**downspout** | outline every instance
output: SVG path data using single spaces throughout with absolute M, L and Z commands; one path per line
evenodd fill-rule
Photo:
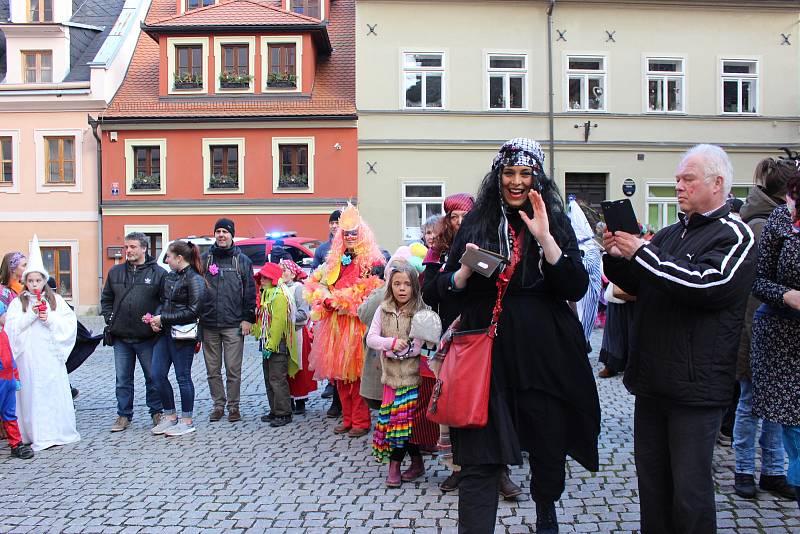
M 103 232 L 102 209 L 102 149 L 101 138 L 98 134 L 99 120 L 95 120 L 89 114 L 88 123 L 92 128 L 92 132 L 96 140 L 97 189 L 98 195 L 97 210 L 98 208 L 98 295 L 102 294 L 103 284 Z
M 548 78 L 549 100 L 548 105 L 549 137 L 548 142 L 549 158 L 550 162 L 549 175 L 551 180 L 555 180 L 554 140 L 554 93 L 553 70 L 552 30 L 553 24 L 552 13 L 554 9 L 556 0 L 550 0 L 547 12 L 547 38 L 548 60 Z

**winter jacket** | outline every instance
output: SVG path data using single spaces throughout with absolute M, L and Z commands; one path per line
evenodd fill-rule
M 631 338 L 629 362 L 623 378 L 630 393 L 692 406 L 728 406 L 732 398 L 738 348 L 746 302 L 755 274 L 756 249 L 752 232 L 746 224 L 730 215 L 727 204 L 707 215 L 695 214 L 688 219 L 681 214 L 680 221 L 659 231 L 650 242 L 640 247 L 630 261 L 604 255 L 605 275 L 626 292 L 637 297 Z
M 327 255 L 330 250 L 332 243 L 332 235 L 327 242 L 322 243 L 315 251 L 311 269 L 315 269 L 325 262 Z
M 255 323 L 256 297 L 255 281 L 252 274 L 252 261 L 236 246 L 221 248 L 213 245 L 207 253 L 203 255 L 202 262 L 208 284 L 200 323 L 205 327 L 218 328 L 239 327 L 242 321 Z
M 157 311 L 165 331 L 172 326 L 192 323 L 198 320 L 206 291 L 206 284 L 202 276 L 193 269 L 190 265 L 180 271 L 168 273 L 163 280 L 160 296 L 161 305 Z
M 135 342 L 151 338 L 155 335 L 150 326 L 142 321 L 142 316 L 148 313 L 154 313 L 160 304 L 159 295 L 162 282 L 167 272 L 157 264 L 155 259 L 148 256 L 142 265 L 132 265 L 128 262 L 116 265 L 109 270 L 101 296 L 101 312 L 107 324 L 111 324 L 113 319 L 112 333 L 122 341 Z
M 761 233 L 768 217 L 776 207 L 783 204 L 784 200 L 768 196 L 760 187 L 756 186 L 752 188 L 740 212 L 743 221 L 748 224 L 752 231 L 757 245 L 760 239 Z M 752 322 L 755 311 L 761 303 L 756 297 L 751 294 L 748 299 L 746 307 L 742 332 L 740 338 L 736 375 L 737 380 L 751 380 L 750 357 Z

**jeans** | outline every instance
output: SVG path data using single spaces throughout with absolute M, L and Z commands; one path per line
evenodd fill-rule
M 137 357 L 141 366 L 145 381 L 146 389 L 146 402 L 151 416 L 163 411 L 162 403 L 156 386 L 152 376 L 152 364 L 153 350 L 155 339 L 151 339 L 134 343 L 128 343 L 116 338 L 113 348 L 115 360 L 116 384 L 117 414 L 131 420 L 133 415 L 134 387 L 134 373 Z
M 733 446 L 735 454 L 735 472 L 745 474 L 755 474 L 755 440 L 759 419 L 752 414 L 753 391 L 752 380 L 740 380 L 740 394 L 733 431 Z M 759 441 L 761 448 L 761 474 L 771 476 L 784 475 L 784 459 L 783 432 L 782 426 L 778 423 L 762 420 L 761 431 Z
M 195 342 L 174 342 L 169 333 L 169 328 L 165 328 L 166 333 L 159 336 L 154 346 L 152 368 L 153 377 L 166 415 L 175 413 L 175 405 L 173 389 L 168 377 L 170 366 L 174 365 L 181 398 L 182 418 L 192 418 L 195 391 L 191 376 L 191 368 L 194 355 Z
M 697 407 L 681 405 L 665 399 L 650 398 L 639 395 L 635 401 L 634 426 L 634 454 L 640 498 L 641 532 L 645 534 L 711 534 L 716 532 L 715 488 L 712 470 L 713 451 L 721 424 L 727 407 Z
M 796 487 L 800 487 L 800 427 L 784 425 L 782 426 L 783 434 L 783 440 L 788 460 L 788 465 L 787 482 Z

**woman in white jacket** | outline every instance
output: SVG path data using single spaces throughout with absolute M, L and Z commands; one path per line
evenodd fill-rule
M 74 443 L 81 439 L 76 429 L 75 413 L 65 363 L 75 343 L 77 328 L 77 319 L 73 311 L 61 296 L 47 286 L 48 272 L 44 269 L 37 240 L 34 235 L 29 264 L 22 277 L 25 288 L 18 298 L 12 301 L 7 312 L 5 327 L 20 374 L 21 389 L 17 394 L 17 409 L 20 431 L 23 442 L 32 444 L 33 451 L 39 451 L 53 446 Z

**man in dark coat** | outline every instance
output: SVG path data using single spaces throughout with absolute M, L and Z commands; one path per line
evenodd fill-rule
M 146 385 L 146 402 L 155 427 L 159 422 L 163 411 L 161 400 L 151 374 L 151 364 L 155 333 L 141 318 L 146 314 L 155 312 L 160 303 L 159 292 L 162 279 L 167 272 L 157 264 L 156 260 L 147 254 L 149 240 L 144 233 L 134 232 L 125 236 L 125 245 L 126 262 L 115 266 L 109 270 L 101 296 L 101 312 L 114 339 L 113 343 L 116 374 L 117 419 L 111 428 L 112 432 L 124 431 L 129 425 L 133 414 L 134 386 L 134 371 L 137 357 L 142 368 Z
M 201 319 L 204 355 L 210 392 L 214 405 L 209 418 L 212 422 L 221 420 L 227 403 L 228 421 L 233 422 L 241 420 L 239 404 L 244 343 L 244 336 L 248 336 L 255 320 L 256 292 L 251 260 L 234 244 L 235 226 L 232 220 L 224 218 L 217 220 L 214 229 L 216 243 L 203 256 L 202 261 L 207 286 Z M 222 382 L 222 367 L 223 359 L 226 373 L 226 388 Z
M 637 470 L 642 532 L 694 534 L 716 532 L 715 488 L 712 473 L 713 448 L 726 410 L 732 399 L 739 339 L 746 302 L 754 277 L 756 247 L 750 227 L 731 215 L 726 199 L 734 177 L 729 157 L 721 148 L 711 145 L 698 145 L 686 153 L 676 173 L 676 192 L 681 212 L 680 221 L 659 231 L 649 243 L 630 233 L 606 231 L 604 264 L 607 277 L 626 292 L 637 297 L 628 365 L 624 377 L 625 386 L 636 396 L 634 420 L 634 453 Z

